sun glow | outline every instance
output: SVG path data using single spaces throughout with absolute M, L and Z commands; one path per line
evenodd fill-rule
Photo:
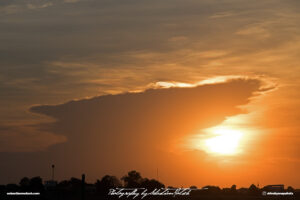
M 245 145 L 245 138 L 249 136 L 249 130 L 245 129 L 241 127 L 220 125 L 218 126 L 206 129 L 200 134 L 198 134 L 191 138 L 189 145 L 191 148 L 200 150 L 204 151 L 209 154 L 219 156 L 233 156 L 242 153 Z
M 231 155 L 236 154 L 240 152 L 239 147 L 241 139 L 243 135 L 242 131 L 225 128 L 218 128 L 212 130 L 214 135 L 216 135 L 210 138 L 209 138 L 204 141 L 206 148 L 209 152 L 224 155 Z

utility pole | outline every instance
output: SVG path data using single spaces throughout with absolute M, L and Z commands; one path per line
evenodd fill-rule
M 85 174 L 82 174 L 82 181 L 81 194 L 81 200 L 85 200 Z
M 54 170 L 55 166 L 56 165 L 52 164 L 52 181 L 54 181 Z

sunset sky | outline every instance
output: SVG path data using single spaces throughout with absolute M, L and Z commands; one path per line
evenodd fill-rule
M 85 172 L 88 181 L 93 182 L 107 174 L 121 177 L 131 170 L 138 170 L 144 177 L 157 178 L 157 168 L 160 181 L 167 185 L 178 186 L 197 186 L 214 185 L 229 187 L 235 183 L 238 187 L 249 187 L 252 183 L 261 185 L 278 184 L 300 188 L 300 29 L 300 0 L 122 0 L 2 0 L 0 6 L 0 184 L 18 183 L 21 177 L 41 176 L 44 180 L 51 179 L 50 167 L 53 162 L 56 166 L 56 178 L 60 180 L 79 176 Z

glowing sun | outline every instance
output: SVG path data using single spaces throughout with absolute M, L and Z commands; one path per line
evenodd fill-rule
M 241 131 L 222 127 L 218 127 L 211 130 L 214 136 L 206 139 L 204 140 L 205 148 L 208 152 L 224 155 L 233 155 L 239 153 L 239 148 L 241 139 L 243 135 Z

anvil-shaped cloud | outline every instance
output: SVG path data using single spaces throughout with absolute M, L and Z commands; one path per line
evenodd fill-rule
M 39 114 L 45 115 L 55 119 L 55 121 L 37 124 L 30 128 L 42 133 L 52 133 L 50 140 L 55 136 L 66 138 L 65 142 L 58 141 L 56 145 L 48 142 L 43 146 L 48 147 L 45 151 L 21 153 L 0 153 L 0 159 L 7 160 L 2 167 L 3 174 L 12 170 L 18 172 L 13 176 L 22 176 L 22 174 L 29 174 L 47 175 L 47 165 L 54 163 L 69 170 L 62 170 L 63 174 L 56 173 L 61 177 L 65 178 L 79 174 L 84 171 L 92 177 L 98 177 L 106 173 L 123 174 L 128 170 L 141 168 L 145 174 L 159 163 L 160 167 L 169 168 L 171 163 L 179 167 L 178 163 L 179 159 L 173 149 L 181 140 L 185 136 L 192 134 L 197 130 L 214 126 L 222 122 L 226 117 L 246 112 L 238 106 L 248 104 L 251 98 L 266 89 L 262 89 L 263 82 L 258 79 L 245 79 L 239 78 L 220 83 L 214 83 L 189 87 L 179 87 L 150 89 L 140 92 L 100 96 L 89 99 L 84 99 L 57 105 L 45 105 L 33 106 L 30 111 Z M 20 170 L 20 165 L 25 166 Z M 174 173 L 178 170 L 175 166 Z M 38 146 L 43 147 L 42 142 Z
M 114 95 L 106 95 L 83 100 L 73 101 L 58 105 L 45 105 L 35 106 L 31 108 L 32 112 L 49 116 L 55 118 L 56 122 L 48 124 L 39 124 L 40 129 L 67 136 L 70 143 L 78 145 L 88 145 L 90 148 L 95 147 L 102 149 L 111 144 L 123 146 L 127 148 L 134 144 L 140 144 L 144 147 L 157 141 L 177 137 L 188 134 L 196 128 L 204 128 L 222 122 L 225 117 L 237 114 L 243 111 L 236 106 L 247 104 L 253 93 L 260 90 L 261 81 L 253 79 L 238 79 L 223 83 L 202 85 L 194 87 L 182 88 L 178 87 L 155 89 L 149 89 L 143 92 L 135 93 L 125 93 Z
M 63 175 L 67 177 L 85 170 L 96 177 L 107 169 L 120 172 L 128 169 L 137 168 L 146 163 L 150 165 L 156 162 L 168 162 L 167 156 L 173 145 L 185 136 L 200 128 L 205 128 L 219 124 L 227 117 L 245 112 L 238 106 L 247 104 L 254 95 L 261 90 L 262 82 L 256 79 L 236 79 L 221 83 L 201 85 L 195 87 L 150 89 L 143 92 L 101 96 L 83 100 L 73 101 L 58 105 L 43 105 L 31 107 L 31 112 L 49 116 L 55 119 L 55 122 L 39 124 L 36 128 L 42 131 L 50 132 L 67 137 L 67 142 L 56 145 L 45 152 L 47 158 L 51 159 L 56 163 L 70 169 Z

